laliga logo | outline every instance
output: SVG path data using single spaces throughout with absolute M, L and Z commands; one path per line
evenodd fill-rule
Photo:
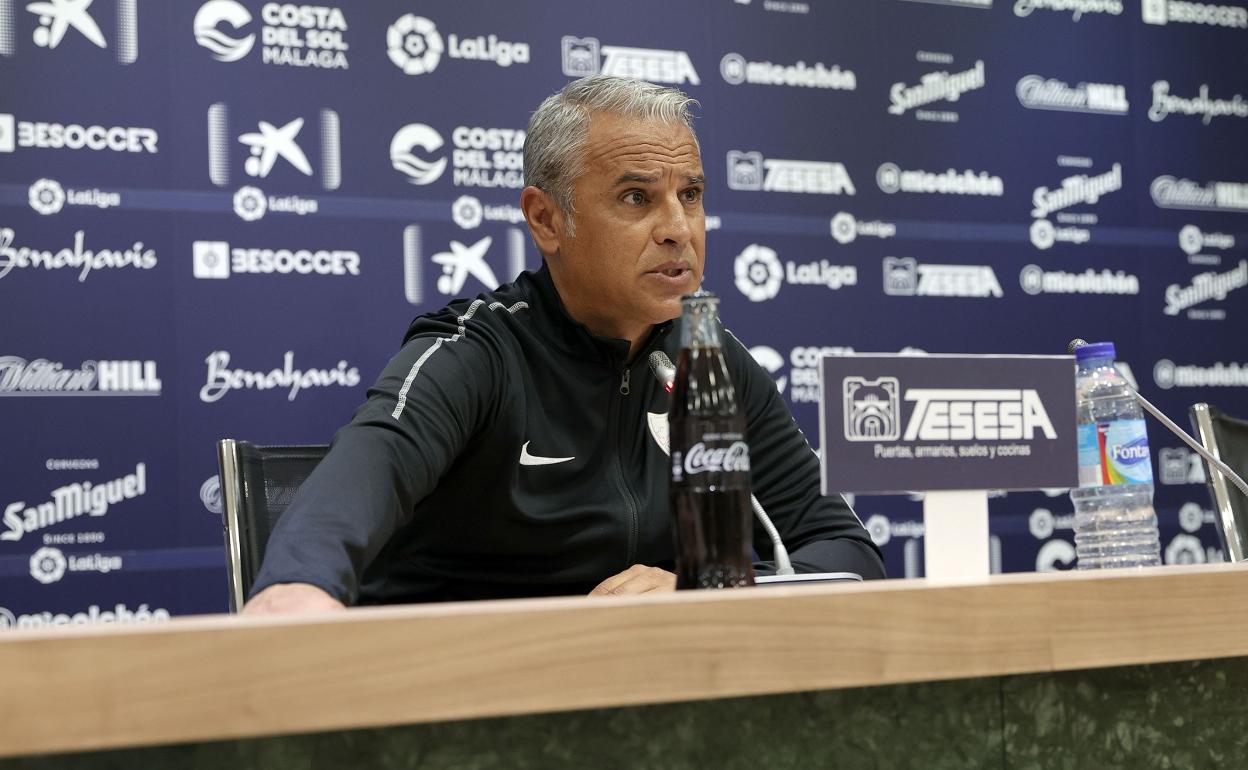
M 209 50 L 215 59 L 224 62 L 234 62 L 246 56 L 252 49 L 255 39 L 254 33 L 241 38 L 230 37 L 218 28 L 223 21 L 236 29 L 241 28 L 252 21 L 252 16 L 244 6 L 234 0 L 209 0 L 196 13 L 193 23 L 194 36 L 198 44 Z
M 404 126 L 394 136 L 390 145 L 390 157 L 393 168 L 407 176 L 410 183 L 417 185 L 427 185 L 437 180 L 445 171 L 447 160 L 444 156 L 434 161 L 425 161 L 415 155 L 412 149 L 419 148 L 428 153 L 434 153 L 443 146 L 443 140 L 436 130 L 424 124 L 415 123 Z
M 445 48 L 443 39 L 436 26 L 430 19 L 409 13 L 402 16 L 387 29 L 387 50 L 390 60 L 408 75 L 419 75 L 431 72 L 437 68 Z
M 66 202 L 66 196 L 63 188 L 57 181 L 45 178 L 38 180 L 31 185 L 28 192 L 28 201 L 30 206 L 41 215 L 51 215 L 60 212 Z
M 742 293 L 753 302 L 760 302 L 774 298 L 778 293 L 783 280 L 783 268 L 776 252 L 771 248 L 756 244 L 750 244 L 737 257 L 734 264 L 735 284 Z
M 452 203 L 452 221 L 462 229 L 473 229 L 479 226 L 482 222 L 484 214 L 484 208 L 478 198 L 463 194 Z
M 41 583 L 46 585 L 60 581 L 63 577 L 67 567 L 67 561 L 61 549 L 50 547 L 39 548 L 30 558 L 29 565 L 31 576 Z
M 867 519 L 864 525 L 876 546 L 883 547 L 891 540 L 891 524 L 887 517 L 881 514 L 874 514 Z
M 233 207 L 236 215 L 245 221 L 255 221 L 260 219 L 266 214 L 268 206 L 267 199 L 263 191 L 253 186 L 244 186 L 237 191 L 233 197 Z

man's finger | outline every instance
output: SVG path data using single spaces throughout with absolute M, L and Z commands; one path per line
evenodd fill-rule
M 657 591 L 675 590 L 675 575 L 662 569 L 640 565 L 634 565 L 630 569 L 609 578 L 597 586 L 589 595 L 633 595 Z
M 590 592 L 589 596 L 602 595 L 610 595 L 614 593 L 614 589 L 625 582 L 629 580 L 639 571 L 647 568 L 643 565 L 634 565 L 629 568 L 606 579 L 599 584 Z

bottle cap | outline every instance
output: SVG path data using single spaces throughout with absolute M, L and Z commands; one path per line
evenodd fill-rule
M 1080 347 L 1075 350 L 1075 356 L 1077 361 L 1082 361 L 1099 358 L 1116 358 L 1116 352 L 1114 342 L 1098 342 L 1096 343 L 1090 343 Z

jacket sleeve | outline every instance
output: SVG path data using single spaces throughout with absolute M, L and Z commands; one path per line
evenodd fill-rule
M 753 492 L 774 523 L 790 555 L 792 565 L 797 573 L 826 572 L 853 572 L 867 579 L 886 577 L 881 554 L 858 517 L 840 494 L 822 495 L 819 460 L 792 417 L 773 380 L 731 333 L 726 333 L 722 341 L 739 401 L 746 413 Z M 754 538 L 757 551 L 763 560 L 774 559 L 773 545 L 763 529 L 756 522 Z M 775 567 L 771 560 L 754 564 L 759 574 L 773 574 Z
M 447 334 L 412 337 L 385 368 L 351 422 L 336 433 L 327 456 L 302 485 L 270 536 L 260 573 L 252 589 L 252 595 L 273 584 L 296 582 L 314 584 L 348 605 L 357 600 L 361 574 L 400 526 L 408 522 L 417 503 L 434 489 L 439 479 L 480 427 L 492 418 L 499 357 L 480 335 L 470 331 L 457 337 Z

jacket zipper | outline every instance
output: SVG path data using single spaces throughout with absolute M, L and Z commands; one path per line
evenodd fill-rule
M 630 526 L 625 568 L 631 567 L 635 561 L 639 534 L 639 506 L 625 475 L 621 458 L 621 451 L 614 454 L 619 488 L 630 511 Z M 623 369 L 618 390 L 620 398 L 612 396 L 610 415 L 611 429 L 616 431 L 615 439 L 618 449 L 620 440 L 618 423 L 623 403 L 623 398 L 631 393 L 631 366 L 626 362 Z M 657 336 L 636 360 L 643 360 L 649 350 L 656 349 L 666 333 Z

